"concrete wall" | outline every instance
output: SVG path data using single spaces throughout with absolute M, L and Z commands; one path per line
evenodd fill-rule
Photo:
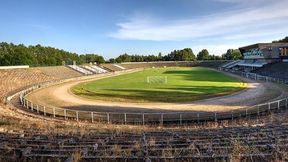
M 1 70 L 6 69 L 18 69 L 29 68 L 29 65 L 22 65 L 20 66 L 0 66 L 0 70 L 3 69 Z

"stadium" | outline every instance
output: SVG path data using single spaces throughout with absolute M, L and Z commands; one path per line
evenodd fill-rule
M 271 43 L 264 46 L 269 49 L 274 48 L 273 61 L 266 61 L 271 59 L 271 55 L 258 54 L 262 52 L 247 52 L 266 50 L 254 45 L 240 48 L 245 59 L 234 61 L 225 60 L 213 61 L 179 61 L 111 63 L 98 65 L 94 64 L 41 67 L 17 66 L 2 66 L 0 71 L 1 79 L 1 161 L 171 161 L 287 161 L 287 110 L 288 104 L 287 95 L 287 69 L 288 65 L 283 54 L 283 49 L 288 48 L 288 43 L 280 44 Z
M 203 0 L 199 1 L 187 0 L 59 0 L 40 1 L 36 0 L 11 0 L 1 1 L 0 10 L 1 15 L 0 28 L 0 162 L 162 162 L 288 162 L 288 11 L 288 0 Z

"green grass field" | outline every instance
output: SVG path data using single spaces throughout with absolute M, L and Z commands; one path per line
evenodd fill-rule
M 176 67 L 174 68 L 163 68 L 147 69 L 143 71 L 111 77 L 91 82 L 82 83 L 72 87 L 71 91 L 75 94 L 86 98 L 98 100 L 124 102 L 134 102 L 138 103 L 149 102 L 168 102 L 172 103 L 179 102 L 188 102 L 218 96 L 230 94 L 241 90 L 245 88 L 245 83 L 237 79 L 215 71 L 205 68 L 198 67 L 188 68 L 180 68 Z M 167 84 L 163 83 L 147 83 L 147 76 L 167 76 Z

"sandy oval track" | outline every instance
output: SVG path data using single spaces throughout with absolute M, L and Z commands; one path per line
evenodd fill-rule
M 90 100 L 85 98 L 82 98 L 71 93 L 70 90 L 71 87 L 79 83 L 99 79 L 104 77 L 99 77 L 95 76 L 95 78 L 87 80 L 74 81 L 58 85 L 56 85 L 43 89 L 41 89 L 29 95 L 27 98 L 37 104 L 64 108 L 77 110 L 81 110 L 105 112 L 150 112 L 157 112 L 180 111 L 228 111 L 237 109 L 269 101 L 270 100 L 274 100 L 281 97 L 284 93 L 283 88 L 278 85 L 271 83 L 258 83 L 248 79 L 240 78 L 247 82 L 247 89 L 244 90 L 237 93 L 220 97 L 216 97 L 204 100 L 187 103 L 145 103 L 134 103 L 112 102 Z M 232 75 L 235 77 L 239 77 L 240 76 Z

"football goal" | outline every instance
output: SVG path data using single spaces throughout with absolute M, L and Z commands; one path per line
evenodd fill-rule
M 147 76 L 146 80 L 148 84 L 167 84 L 167 76 Z

